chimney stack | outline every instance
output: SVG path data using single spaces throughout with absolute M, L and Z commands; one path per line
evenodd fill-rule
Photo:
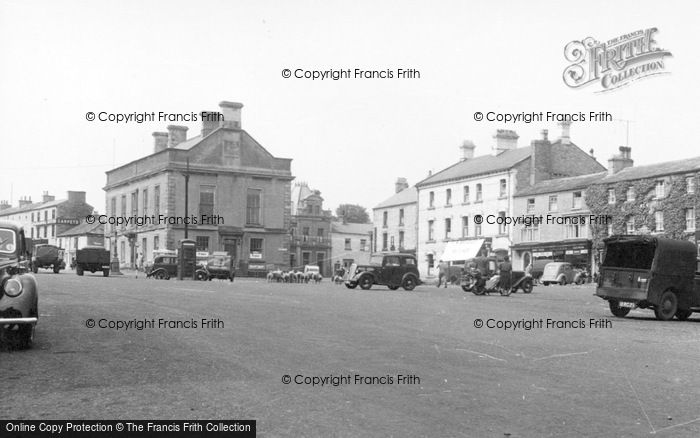
M 632 167 L 634 162 L 631 157 L 631 148 L 626 146 L 620 146 L 619 151 L 620 153 L 611 157 L 608 161 L 608 174 L 611 175 L 615 174 L 627 167 Z
M 570 133 L 571 121 L 563 121 L 558 123 L 561 129 L 561 134 L 560 141 L 561 139 L 561 144 L 570 144 Z
M 154 138 L 154 153 L 160 152 L 168 147 L 168 132 L 153 132 L 152 135 Z
M 86 192 L 84 191 L 68 191 L 67 194 L 69 203 L 85 203 L 86 201 Z
M 517 141 L 519 137 L 517 133 L 512 130 L 502 129 L 498 129 L 495 135 L 493 136 L 496 140 L 496 154 L 499 154 L 508 150 L 517 149 Z
M 200 114 L 202 122 L 202 127 L 201 134 L 202 138 L 206 137 L 212 132 L 219 127 L 220 123 L 224 121 L 224 117 L 222 113 L 217 112 L 213 111 L 202 111 Z
M 32 204 L 31 197 L 24 196 L 19 199 L 19 208 L 25 207 L 26 206 Z
M 167 125 L 168 135 L 168 142 L 167 147 L 170 148 L 174 147 L 186 140 L 188 127 L 184 126 L 176 125 Z
M 219 106 L 223 115 L 223 120 L 220 126 L 227 128 L 241 129 L 241 109 L 244 105 L 242 103 L 225 101 L 219 102 Z
M 547 141 L 548 141 L 548 130 L 546 129 L 542 129 L 541 132 L 542 140 Z
M 398 193 L 407 188 L 408 188 L 408 184 L 406 178 L 400 177 L 396 179 L 395 188 L 395 193 Z
M 474 154 L 476 146 L 475 145 L 471 140 L 464 140 L 464 141 L 460 147 L 460 148 L 462 152 L 462 156 L 461 161 L 463 161 L 474 158 Z
M 42 202 L 48 202 L 53 201 L 55 200 L 55 196 L 49 195 L 48 191 L 44 191 L 42 195 Z
M 0 211 L 10 208 L 11 206 L 7 200 L 4 200 L 0 201 Z

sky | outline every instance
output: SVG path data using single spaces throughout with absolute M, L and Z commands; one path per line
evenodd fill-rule
M 342 203 L 357 203 L 370 209 L 393 194 L 396 177 L 406 177 L 411 185 L 459 160 L 461 143 L 467 138 L 477 144 L 476 155 L 492 154 L 496 129 L 514 129 L 519 135 L 519 146 L 526 146 L 546 128 L 552 140 L 560 134 L 556 122 L 510 123 L 474 120 L 474 112 L 541 112 L 574 113 L 596 111 L 610 112 L 615 121 L 573 123 L 570 139 L 607 166 L 607 159 L 628 142 L 636 166 L 700 155 L 695 134 L 700 116 L 700 99 L 697 19 L 700 9 L 698 2 L 618 1 L 559 2 L 393 1 L 36 1 L 0 0 L 0 153 L 0 199 L 16 204 L 23 195 L 38 201 L 44 191 L 64 199 L 68 190 L 86 190 L 88 203 L 104 212 L 105 171 L 154 152 L 152 132 L 163 131 L 170 122 L 118 123 L 86 120 L 86 112 L 127 113 L 140 112 L 194 113 L 217 109 L 220 100 L 243 102 L 242 127 L 276 157 L 292 158 L 292 175 L 321 192 L 328 210 Z M 614 91 L 599 94 L 600 86 L 568 88 L 561 74 L 569 64 L 563 50 L 569 42 L 590 37 L 603 41 L 646 28 L 656 28 L 656 45 L 673 53 L 664 59 L 666 74 L 649 77 Z M 421 78 L 314 80 L 283 77 L 282 71 L 344 69 L 371 70 L 418 69 Z M 201 122 L 178 123 L 189 127 L 188 137 L 199 134 Z

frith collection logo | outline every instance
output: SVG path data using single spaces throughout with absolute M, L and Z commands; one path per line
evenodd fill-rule
M 576 40 L 567 44 L 564 49 L 566 60 L 572 63 L 563 71 L 563 79 L 566 85 L 572 88 L 578 88 L 599 82 L 602 89 L 596 92 L 611 91 L 627 85 L 637 80 L 650 76 L 669 73 L 666 69 L 663 57 L 672 56 L 671 52 L 658 47 L 654 38 L 657 28 L 650 28 L 622 35 L 605 42 L 600 42 L 591 37 L 586 38 L 580 41 Z

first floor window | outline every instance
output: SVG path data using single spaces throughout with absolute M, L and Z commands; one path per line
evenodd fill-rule
M 159 236 L 154 236 L 153 247 L 154 250 L 158 250 L 159 248 Z
M 532 226 L 528 227 L 524 227 L 521 231 L 521 240 L 524 241 L 539 241 L 539 227 L 535 226 Z
M 387 251 L 388 249 L 388 235 L 387 233 L 383 233 L 382 236 L 382 251 Z
M 499 212 L 498 215 L 499 219 L 498 228 L 498 234 L 506 234 L 507 232 L 507 227 L 505 223 L 505 219 L 506 213 L 504 212 Z
M 696 224 L 695 208 L 688 208 L 690 209 L 686 209 L 685 215 L 686 221 L 686 231 L 695 231 L 696 229 L 695 222 Z
M 635 221 L 634 217 L 631 217 L 627 220 L 626 225 L 626 233 L 629 234 L 634 234 L 635 230 Z
M 663 212 L 659 211 L 658 210 L 655 214 L 655 231 L 659 232 L 663 232 L 664 230 L 664 219 Z
M 480 224 L 476 224 L 476 222 L 474 227 L 475 231 L 475 235 L 476 237 L 480 237 L 482 234 L 482 225 Z
M 399 231 L 399 250 L 403 250 L 404 248 L 404 231 Z
M 251 238 L 250 241 L 250 252 L 251 258 L 255 257 L 256 258 L 262 258 L 263 250 L 263 239 L 261 238 Z
M 366 244 L 367 246 L 367 240 L 365 239 L 360 239 L 360 251 L 367 251 Z
M 464 216 L 463 218 L 462 216 L 462 237 L 464 238 L 469 237 L 469 227 L 468 216 Z
M 432 220 L 430 221 L 428 221 L 428 239 L 429 241 L 433 241 L 434 239 L 434 221 Z
M 196 239 L 196 250 L 199 251 L 204 251 L 208 252 L 209 250 L 209 237 L 207 236 L 197 236 Z
M 449 239 L 451 236 L 451 220 L 450 218 L 446 218 L 445 221 L 445 239 Z
M 248 189 L 247 194 L 246 224 L 261 225 L 261 197 L 262 191 L 257 189 Z
M 351 250 L 351 240 L 350 238 L 346 238 L 344 242 L 345 244 L 345 250 L 347 251 Z

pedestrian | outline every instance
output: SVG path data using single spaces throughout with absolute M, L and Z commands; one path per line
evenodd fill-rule
M 511 287 L 511 280 L 512 266 L 507 255 L 506 255 L 503 262 L 500 263 L 499 267 L 499 271 L 500 277 L 499 286 L 502 291 L 509 291 Z
M 438 289 L 440 287 L 443 280 L 444 278 L 444 284 L 445 289 L 447 287 L 448 277 L 448 267 L 447 263 L 440 260 L 438 266 L 438 281 L 437 285 Z

